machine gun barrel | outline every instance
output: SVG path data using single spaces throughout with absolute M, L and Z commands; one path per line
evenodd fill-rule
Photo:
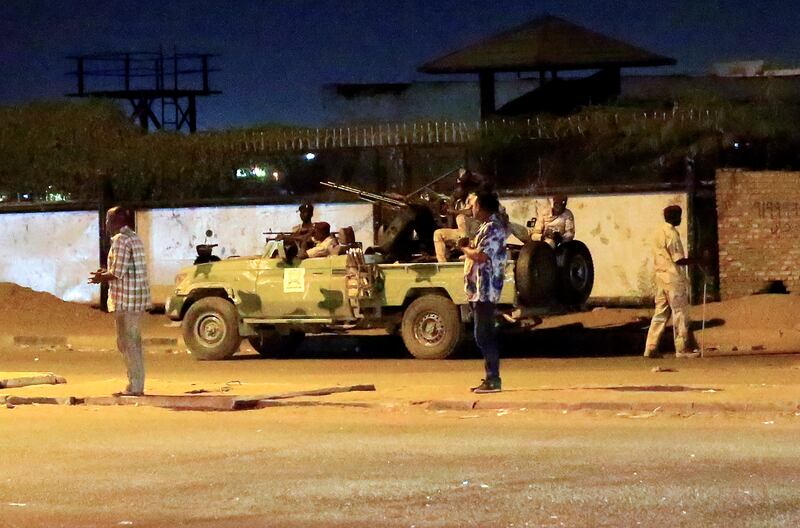
M 400 207 L 404 207 L 408 205 L 405 201 L 400 200 L 349 186 L 343 185 L 328 181 L 322 181 L 320 184 L 327 187 L 354 194 L 361 199 L 371 203 L 380 202 Z
M 451 169 L 440 176 L 422 186 L 415 190 L 405 196 L 405 199 L 408 199 L 417 194 L 425 190 L 432 191 L 431 186 L 448 177 L 459 170 L 460 166 Z M 444 198 L 450 198 L 440 193 L 434 193 Z

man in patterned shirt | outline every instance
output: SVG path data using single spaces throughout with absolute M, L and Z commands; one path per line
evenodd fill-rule
M 108 256 L 108 269 L 99 269 L 90 275 L 89 282 L 95 284 L 108 283 L 109 287 L 108 310 L 114 313 L 118 348 L 126 363 L 129 383 L 125 390 L 114 395 L 129 396 L 143 395 L 144 389 L 144 368 L 140 324 L 141 315 L 152 306 L 143 242 L 131 228 L 134 219 L 132 210 L 114 207 L 106 214 L 106 229 L 111 237 L 111 246 Z
M 496 305 L 500 298 L 505 279 L 505 268 L 507 260 L 506 240 L 508 236 L 507 229 L 499 213 L 500 205 L 496 194 L 488 192 L 480 192 L 473 206 L 473 216 L 481 223 L 477 234 L 472 242 L 465 238 L 458 242 L 465 256 L 464 276 L 466 297 L 472 309 L 475 341 L 481 351 L 485 361 L 485 377 L 480 385 L 471 389 L 475 393 L 501 392 L 501 379 L 499 373 L 499 352 L 497 342 L 495 319 Z
M 700 356 L 699 352 L 693 351 L 690 345 L 694 342 L 689 329 L 688 302 L 688 289 L 689 285 L 684 266 L 695 263 L 698 259 L 686 258 L 678 230 L 675 228 L 681 224 L 682 209 L 674 204 L 663 209 L 665 222 L 654 237 L 654 260 L 656 293 L 655 298 L 655 312 L 648 332 L 644 356 L 651 358 L 662 357 L 658 351 L 658 343 L 671 313 L 672 318 L 676 358 L 695 358 Z

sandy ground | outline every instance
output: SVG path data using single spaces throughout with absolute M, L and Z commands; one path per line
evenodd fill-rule
M 430 410 L 414 401 L 472 399 L 466 388 L 480 379 L 482 366 L 473 349 L 447 362 L 410 360 L 396 337 L 374 336 L 319 336 L 308 338 L 295 359 L 262 359 L 246 346 L 231 362 L 197 362 L 178 347 L 147 348 L 147 393 L 178 394 L 200 389 L 222 394 L 265 394 L 347 384 L 374 383 L 377 392 L 337 394 L 316 400 L 339 404 L 366 403 L 371 407 L 299 407 L 230 412 L 194 412 L 142 407 L 0 406 L 0 527 L 79 526 L 338 527 L 561 526 L 792 527 L 800 525 L 800 412 L 629 412 L 607 411 L 547 412 L 520 409 L 521 404 L 498 410 Z M 752 356 L 650 361 L 638 357 L 647 310 L 602 310 L 550 318 L 538 331 L 504 336 L 503 393 L 483 398 L 512 402 L 543 401 L 678 402 L 798 402 L 800 395 L 800 359 L 792 355 Z M 106 395 L 124 386 L 124 367 L 113 348 L 0 345 L 0 371 L 53 371 L 67 378 L 68 384 L 4 389 L 0 393 L 23 396 Z M 84 327 L 105 339 L 114 334 L 109 315 L 16 287 L 3 287 L 2 333 L 74 334 Z M 746 337 L 779 330 L 790 336 L 797 308 L 794 297 L 764 296 L 749 302 L 708 305 L 707 312 L 726 322 L 710 328 L 708 334 L 736 324 Z M 161 315 L 147 320 L 149 335 L 177 335 Z M 652 387 L 683 387 L 681 391 L 663 392 Z M 668 371 L 652 372 L 654 364 Z
M 48 293 L 35 291 L 15 284 L 0 283 L 0 334 L 31 336 L 58 336 L 63 335 L 76 336 L 104 336 L 113 335 L 114 329 L 113 315 L 101 311 L 86 304 L 66 302 Z M 143 331 L 146 335 L 154 337 L 163 336 L 177 336 L 180 329 L 167 327 L 169 322 L 164 315 L 146 315 L 143 322 Z
M 800 297 L 795 295 L 758 295 L 716 303 L 708 303 L 704 310 L 702 306 L 691 307 L 692 324 L 699 345 L 713 353 L 760 352 L 800 352 Z M 65 302 L 49 294 L 7 283 L 0 283 L 0 335 L 13 336 L 60 336 L 107 337 L 113 335 L 113 317 L 87 305 Z M 599 308 L 590 311 L 547 317 L 537 331 L 550 331 L 555 341 L 564 341 L 559 329 L 571 338 L 576 330 L 590 330 L 584 335 L 592 335 L 601 341 L 618 340 L 625 353 L 639 351 L 643 343 L 618 338 L 620 334 L 644 335 L 652 313 L 650 309 L 630 308 Z M 180 329 L 161 315 L 147 315 L 143 321 L 143 334 L 147 337 L 180 337 Z M 664 351 L 671 348 L 671 335 L 666 331 L 663 341 Z M 542 341 L 549 348 L 547 332 L 543 332 Z M 46 325 L 42 320 L 42 314 L 46 314 Z

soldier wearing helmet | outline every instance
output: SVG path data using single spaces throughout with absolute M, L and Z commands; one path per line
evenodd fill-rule
M 314 212 L 314 207 L 312 203 L 308 202 L 304 202 L 299 206 L 298 211 L 302 223 L 297 225 L 292 228 L 292 233 L 297 233 L 302 230 L 309 231 L 313 229 L 313 224 L 312 220 Z
M 541 216 L 537 219 L 533 229 L 532 240 L 541 240 L 546 242 L 553 247 L 565 242 L 573 240 L 575 236 L 575 225 L 573 213 L 566 207 L 568 198 L 564 195 L 554 195 L 551 199 L 551 209 L 549 213 Z
M 308 202 L 304 202 L 299 206 L 298 211 L 301 220 L 300 224 L 294 226 L 291 231 L 291 235 L 285 236 L 284 240 L 288 240 L 292 243 L 297 245 L 298 250 L 302 252 L 313 246 L 312 238 L 314 229 L 314 223 L 312 220 L 314 213 L 314 207 L 312 203 Z

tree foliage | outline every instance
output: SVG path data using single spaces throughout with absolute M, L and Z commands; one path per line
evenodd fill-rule
M 167 132 L 143 133 L 112 103 L 94 100 L 68 103 L 38 103 L 17 107 L 0 107 L 0 195 L 7 201 L 26 194 L 33 200 L 61 199 L 93 201 L 99 196 L 101 175 L 108 175 L 116 201 L 180 203 L 248 197 L 273 201 L 285 196 L 318 192 L 321 179 L 354 178 L 372 190 L 395 187 L 398 181 L 411 188 L 421 183 L 406 178 L 415 145 L 362 147 L 363 156 L 357 148 L 322 148 L 314 162 L 303 159 L 309 130 L 276 125 L 189 135 Z M 800 167 L 800 130 L 796 126 L 800 110 L 795 103 L 767 98 L 744 104 L 694 95 L 695 107 L 652 110 L 653 106 L 594 106 L 567 118 L 540 116 L 536 126 L 487 126 L 485 131 L 462 146 L 470 160 L 497 177 L 500 187 L 522 189 L 571 185 L 675 181 L 683 179 L 689 166 L 702 177 L 710 178 L 718 164 L 780 169 Z M 263 174 L 261 178 L 237 178 L 237 168 L 258 167 Z M 444 165 L 460 162 L 451 145 L 442 146 L 442 153 L 454 158 Z M 372 185 L 360 181 L 365 177 L 375 179 Z

